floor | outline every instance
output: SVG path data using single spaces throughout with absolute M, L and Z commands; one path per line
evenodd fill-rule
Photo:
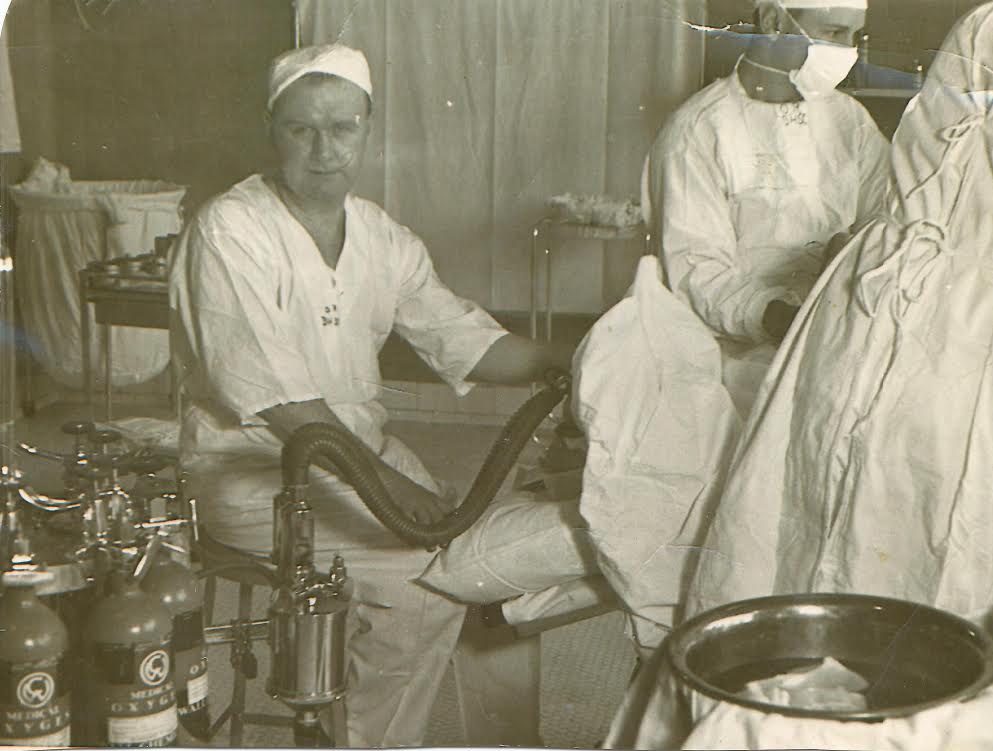
M 623 619 L 617 612 L 547 632 L 542 636 L 541 737 L 548 748 L 593 748 L 604 738 L 613 712 L 619 703 L 635 661 L 623 633 Z M 396 423 L 390 430 L 413 447 L 436 477 L 465 491 L 496 434 L 496 429 L 485 425 L 442 425 L 426 423 Z M 30 418 L 17 422 L 16 438 L 53 450 L 68 450 L 72 441 L 59 430 L 63 422 L 85 418 L 85 410 L 79 405 L 62 404 L 45 407 Z M 453 676 L 449 669 L 434 706 L 426 746 L 465 746 L 465 739 L 458 709 Z M 227 647 L 210 648 L 210 698 L 212 714 L 216 717 L 230 695 L 232 674 Z M 248 712 L 282 714 L 286 711 L 263 692 L 268 668 L 268 655 L 264 643 L 258 643 L 256 652 L 259 662 L 259 678 L 248 685 Z M 29 482 L 48 493 L 58 493 L 60 472 L 58 466 L 36 458 L 27 458 L 18 463 Z M 243 743 L 248 747 L 278 747 L 291 745 L 291 732 L 278 727 L 248 726 Z M 219 589 L 214 623 L 223 623 L 235 616 L 235 585 L 221 585 Z M 167 420 L 171 416 L 165 404 L 131 404 L 122 406 L 115 417 L 142 416 Z M 263 618 L 266 605 L 260 592 L 253 612 Z M 226 745 L 227 733 L 223 730 L 211 745 Z

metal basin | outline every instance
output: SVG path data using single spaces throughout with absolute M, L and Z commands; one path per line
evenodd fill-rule
M 869 722 L 908 716 L 948 702 L 971 699 L 993 682 L 993 640 L 985 631 L 968 621 L 937 609 L 902 601 L 855 595 L 826 594 L 772 597 L 735 603 L 701 614 L 678 627 L 666 641 L 666 657 L 681 683 L 713 699 L 786 716 Z M 748 682 L 772 677 L 817 663 L 831 656 L 870 682 L 866 695 L 868 710 L 861 712 L 820 711 L 769 704 L 737 696 Z

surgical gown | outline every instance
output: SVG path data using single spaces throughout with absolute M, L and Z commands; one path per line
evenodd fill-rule
M 323 399 L 348 428 L 393 467 L 432 491 L 438 489 L 418 458 L 398 440 L 382 433 L 387 414 L 378 399 L 382 389 L 377 354 L 394 329 L 460 394 L 470 390 L 464 379 L 494 342 L 506 333 L 483 309 L 453 294 L 439 281 L 423 243 L 374 204 L 351 196 L 345 200 L 346 238 L 337 268 L 328 268 L 312 239 L 260 176 L 253 175 L 207 205 L 185 233 L 173 262 L 170 294 L 174 320 L 173 350 L 181 371 L 185 405 L 181 439 L 185 469 L 191 473 L 191 491 L 199 500 L 203 521 L 218 540 L 249 552 L 267 553 L 271 546 L 271 500 L 280 487 L 280 441 L 256 414 L 277 405 Z M 350 486 L 314 467 L 310 494 L 315 512 L 318 569 L 327 571 L 334 553 L 342 553 L 356 586 L 348 642 L 350 665 L 347 708 L 350 746 L 416 745 L 422 742 L 433 701 L 461 628 L 464 608 L 408 582 L 423 570 L 432 555 L 404 545 L 373 517 Z
M 993 127 L 993 3 L 986 3 L 957 24 L 932 67 L 923 91 L 909 106 L 895 138 L 887 213 L 863 229 L 838 257 L 812 293 L 762 385 L 705 542 L 687 601 L 688 616 L 730 602 L 759 596 L 805 592 L 863 593 L 922 602 L 989 625 L 993 596 L 993 421 Z M 616 719 L 610 743 L 615 747 L 666 748 L 677 746 L 686 730 L 678 706 L 685 698 L 659 655 L 653 668 L 642 672 Z M 741 709 L 725 720 L 730 745 L 746 721 Z M 797 747 L 812 745 L 802 722 L 795 724 Z
M 768 304 L 777 299 L 797 307 L 804 301 L 828 262 L 827 247 L 832 237 L 872 217 L 880 208 L 886 182 L 889 145 L 864 107 L 848 95 L 836 91 L 821 100 L 771 104 L 748 97 L 735 70 L 731 77 L 720 79 L 687 101 L 664 127 L 650 153 L 647 178 L 652 221 L 658 235 L 668 286 L 695 311 L 721 342 L 725 382 L 742 417 L 746 417 L 763 376 L 775 352 L 775 343 L 761 325 Z

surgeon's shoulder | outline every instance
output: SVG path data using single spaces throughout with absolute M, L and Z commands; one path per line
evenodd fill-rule
M 358 219 L 364 234 L 368 237 L 380 258 L 392 263 L 416 260 L 427 252 L 423 241 L 413 230 L 395 220 L 380 206 L 372 201 L 349 195 L 349 220 Z
M 693 95 L 674 112 L 663 123 L 656 141 L 655 150 L 680 151 L 707 139 L 714 137 L 722 122 L 726 121 L 725 112 L 730 104 L 728 99 L 731 95 L 729 78 L 719 79 Z
M 830 119 L 837 124 L 845 132 L 851 135 L 860 137 L 863 141 L 869 138 L 875 139 L 883 137 L 875 120 L 864 104 L 849 93 L 836 89 L 830 96 L 826 103 L 832 108 Z
M 853 95 L 837 88 L 828 96 L 826 103 L 836 111 L 835 120 L 846 120 L 857 124 L 864 122 L 875 122 L 866 106 Z
M 226 241 L 253 238 L 257 239 L 269 236 L 268 225 L 274 220 L 273 213 L 267 205 L 267 196 L 262 192 L 266 190 L 260 178 L 254 176 L 237 184 L 226 191 L 207 200 L 196 214 L 194 234 L 209 243 L 223 248 Z

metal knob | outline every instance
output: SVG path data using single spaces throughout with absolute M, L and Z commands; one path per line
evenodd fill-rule
M 87 435 L 94 431 L 94 424 L 91 422 L 83 422 L 72 421 L 64 423 L 61 427 L 63 434 L 78 436 Z
M 107 447 L 111 444 L 119 442 L 123 439 L 119 431 L 111 430 L 94 430 L 90 437 L 91 442 L 96 446 L 100 453 L 106 453 Z

